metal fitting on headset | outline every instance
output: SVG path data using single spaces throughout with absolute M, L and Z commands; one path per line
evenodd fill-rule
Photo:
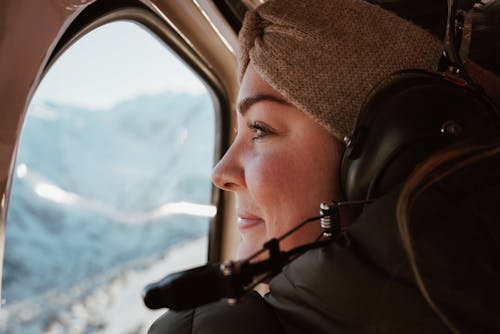
M 332 202 L 329 204 L 324 202 L 320 204 L 320 212 L 321 216 L 320 221 L 320 225 L 323 231 L 323 236 L 329 238 L 334 237 L 338 235 L 340 231 L 340 227 L 338 211 L 338 206 L 336 202 Z

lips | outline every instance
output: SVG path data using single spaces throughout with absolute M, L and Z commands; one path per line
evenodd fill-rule
M 264 224 L 264 220 L 258 217 L 252 215 L 246 214 L 238 214 L 238 229 L 243 232 L 244 231 L 251 229 L 258 226 L 262 224 Z

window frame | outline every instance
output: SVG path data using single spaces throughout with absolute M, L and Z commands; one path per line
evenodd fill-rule
M 205 59 L 200 55 L 183 35 L 169 21 L 167 17 L 162 17 L 143 4 L 137 1 L 126 0 L 121 2 L 97 1 L 88 6 L 73 20 L 59 40 L 51 54 L 47 63 L 42 72 L 40 82 L 51 67 L 63 53 L 79 39 L 91 31 L 103 25 L 118 21 L 128 21 L 139 24 L 164 43 L 188 67 L 196 74 L 207 89 L 211 97 L 215 114 L 214 163 L 219 160 L 222 155 L 222 148 L 227 146 L 229 142 L 228 131 L 224 131 L 229 127 L 230 121 L 227 116 L 230 112 L 228 96 L 219 78 Z M 212 185 L 211 202 L 217 209 L 217 213 L 209 222 L 207 261 L 212 263 L 221 261 L 222 253 L 223 215 L 223 204 L 221 190 Z

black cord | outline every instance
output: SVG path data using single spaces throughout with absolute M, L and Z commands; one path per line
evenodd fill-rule
M 265 246 L 273 240 L 277 240 L 278 242 L 284 239 L 305 225 L 311 222 L 318 220 L 319 220 L 324 217 L 322 216 L 316 216 L 318 217 L 313 217 L 306 220 L 300 223 L 282 235 L 278 238 L 272 239 L 265 244 L 263 248 L 251 255 L 246 259 L 245 258 L 244 262 L 248 262 L 263 253 L 269 250 L 270 249 Z

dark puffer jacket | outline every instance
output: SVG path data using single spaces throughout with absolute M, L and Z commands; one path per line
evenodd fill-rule
M 187 312 L 168 312 L 154 323 L 150 330 L 150 334 L 169 333 L 431 333 L 446 333 L 450 331 L 430 307 L 417 287 L 399 236 L 394 213 L 400 189 L 396 189 L 369 206 L 349 230 L 352 242 L 348 247 L 332 244 L 326 248 L 309 251 L 288 266 L 272 280 L 269 294 L 264 298 L 250 293 L 246 302 L 236 306 L 229 306 L 222 302 L 208 305 Z M 444 314 L 462 333 L 485 333 L 500 332 L 500 154 L 458 171 L 435 184 L 419 197 L 411 212 L 411 231 L 422 276 L 434 301 Z

